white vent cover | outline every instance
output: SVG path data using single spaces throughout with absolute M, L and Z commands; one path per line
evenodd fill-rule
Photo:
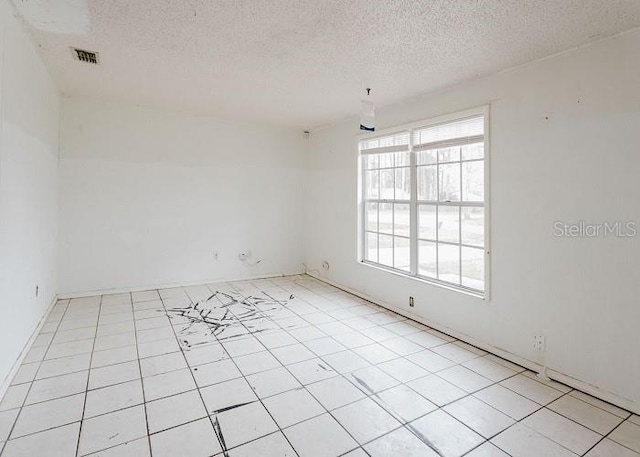
M 99 62 L 99 55 L 97 52 L 75 48 L 71 48 L 74 59 L 83 62 L 97 65 Z

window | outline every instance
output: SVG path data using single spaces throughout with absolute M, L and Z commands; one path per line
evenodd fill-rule
M 361 261 L 427 280 L 452 286 L 484 295 L 486 273 L 485 162 L 485 110 L 476 110 L 442 121 L 420 123 L 377 136 L 368 135 L 359 142 L 362 177 Z

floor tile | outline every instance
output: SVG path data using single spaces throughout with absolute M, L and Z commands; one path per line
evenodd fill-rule
M 435 347 L 430 350 L 440 355 L 457 363 L 463 363 L 478 357 L 478 354 L 470 351 L 459 346 L 454 343 L 447 343 L 447 344 Z
M 396 418 L 402 422 L 409 422 L 429 413 L 438 407 L 408 387 L 402 385 L 380 392 L 371 398 Z
M 443 409 L 452 416 L 486 438 L 490 438 L 507 428 L 516 422 L 513 419 L 472 396 L 468 396 L 447 405 Z
M 328 355 L 334 353 L 343 351 L 347 349 L 345 346 L 339 343 L 331 337 L 327 337 L 308 341 L 303 343 L 306 347 L 319 356 L 323 356 Z
M 116 364 L 136 360 L 138 359 L 138 355 L 136 346 L 128 346 L 100 351 L 94 351 L 91 360 L 91 368 L 98 368 L 104 366 Z
M 85 392 L 87 387 L 88 371 L 83 371 L 70 374 L 34 381 L 24 404 L 28 405 L 80 393 Z
M 13 427 L 20 412 L 20 409 L 12 409 L 14 410 L 5 411 L 0 414 L 0 442 L 6 441 L 10 435 L 12 427 Z
M 297 457 L 297 455 L 292 448 L 281 432 L 277 432 L 233 449 L 229 451 L 229 457 L 254 457 L 258 456 L 263 457 Z
M 193 367 L 204 364 L 216 362 L 228 357 L 226 354 L 222 345 L 217 343 L 214 343 L 188 349 L 183 352 L 189 366 Z
M 196 366 L 191 370 L 198 386 L 203 387 L 241 377 L 242 375 L 232 360 L 228 359 L 220 361 Z
M 11 382 L 11 385 L 17 385 L 33 381 L 40 367 L 41 363 L 33 363 L 29 364 L 22 364 L 18 369 L 14 377 Z
M 640 453 L 640 425 L 638 425 L 629 421 L 625 421 L 614 430 L 608 437 L 613 441 L 637 452 Z
M 176 352 L 180 350 L 180 348 L 175 338 L 171 338 L 173 339 L 169 339 L 138 344 L 138 349 L 139 357 L 142 358 L 151 357 L 169 353 Z
M 140 378 L 140 371 L 138 361 L 132 361 L 124 363 L 97 368 L 91 370 L 89 376 L 89 389 L 94 389 L 129 381 Z
M 389 361 L 395 359 L 399 357 L 397 354 L 381 345 L 376 343 L 360 347 L 353 349 L 353 351 L 368 362 L 372 364 L 377 364 Z
M 464 456 L 467 457 L 510 457 L 510 456 L 490 442 L 485 442 Z
M 365 398 L 354 403 L 344 406 L 333 411 L 333 415 L 339 422 L 360 444 L 364 444 L 393 430 L 400 427 L 400 423 L 381 407 L 369 398 Z
M 200 395 L 197 391 L 191 391 L 180 394 L 152 401 L 146 403 L 146 409 L 149 432 L 154 433 L 186 423 L 205 417 L 207 413 Z
M 143 377 L 155 376 L 155 375 L 177 370 L 187 368 L 187 364 L 185 359 L 181 352 L 177 352 L 168 354 L 145 358 L 140 360 L 140 368 Z
M 144 393 L 146 402 L 196 389 L 196 384 L 190 370 L 185 368 L 181 370 L 173 371 L 143 378 Z
M 570 395 L 566 395 L 548 405 L 548 408 L 594 431 L 603 435 L 607 434 L 623 421 L 621 418 L 576 398 Z
M 224 342 L 223 346 L 227 352 L 231 357 L 236 357 L 253 353 L 258 352 L 264 351 L 265 347 L 255 338 L 251 337 L 249 338 L 245 338 L 234 341 Z
M 335 419 L 328 414 L 324 414 L 285 429 L 284 433 L 289 440 L 300 457 L 336 457 L 358 447 L 358 443 L 345 431 Z
M 277 368 L 274 369 L 247 376 L 246 380 L 259 398 L 264 398 L 290 390 L 301 387 L 301 384 L 284 368 Z
M 304 385 L 310 384 L 321 380 L 330 378 L 339 375 L 336 371 L 323 360 L 319 358 L 316 358 L 294 364 L 288 366 L 289 370 L 298 381 Z
M 146 436 L 147 431 L 144 406 L 140 405 L 88 419 L 83 422 L 80 438 L 78 454 L 81 456 L 105 449 L 142 437 Z
M 441 378 L 435 375 L 430 375 L 407 383 L 407 385 L 421 395 L 429 400 L 433 403 L 439 406 L 443 406 L 467 395 L 468 393 Z
M 443 370 L 456 365 L 456 363 L 427 349 L 423 351 L 406 356 L 406 359 L 411 361 L 421 367 L 433 373 Z
M 521 423 L 563 446 L 581 456 L 602 439 L 602 436 L 550 410 L 544 408 L 531 415 L 524 419 Z
M 425 349 L 421 346 L 403 337 L 399 338 L 391 339 L 389 340 L 379 341 L 379 343 L 397 354 L 402 356 L 406 356 L 415 353 L 420 352 Z
M 408 335 L 405 337 L 409 340 L 416 343 L 425 348 L 430 348 L 442 345 L 447 343 L 447 341 L 426 331 L 419 331 L 419 332 Z
M 30 388 L 30 384 L 26 383 L 8 387 L 5 394 L 0 403 L 0 411 L 6 411 L 11 409 L 18 408 L 22 406 Z
M 584 457 L 636 457 L 640 456 L 640 454 L 636 453 L 630 449 L 623 446 L 607 438 L 599 443 L 591 450 Z
M 513 457 L 539 457 L 543 456 L 564 457 L 575 457 L 575 454 L 551 440 L 547 438 L 535 431 L 523 425 L 518 423 L 509 428 L 490 441 Z
M 255 402 L 226 410 L 211 417 L 218 428 L 220 436 L 222 437 L 227 448 L 231 448 L 248 442 L 277 431 L 278 427 L 263 405 L 257 401 Z
M 479 358 L 472 359 L 462 364 L 467 368 L 470 369 L 479 374 L 495 382 L 498 382 L 511 377 L 517 374 L 515 371 L 500 364 L 486 357 L 477 357 Z
M 26 436 L 8 441 L 2 454 L 3 457 L 17 457 L 36 456 L 59 457 L 75 457 L 80 426 L 80 422 L 71 424 Z
M 35 379 L 40 379 L 58 376 L 75 372 L 89 369 L 91 354 L 82 354 L 74 356 L 44 361 L 41 364 L 36 376 Z
M 234 358 L 236 364 L 240 370 L 245 376 L 275 368 L 282 367 L 280 363 L 270 352 L 264 351 Z
M 326 410 L 304 389 L 296 389 L 270 397 L 264 400 L 264 404 L 267 409 L 281 428 L 284 428 L 321 414 Z
M 346 378 L 366 394 L 370 395 L 395 386 L 399 384 L 399 381 L 387 374 L 378 368 L 372 366 L 349 373 Z
M 409 424 L 409 428 L 428 440 L 441 454 L 448 456 L 460 456 L 477 446 L 485 440 L 479 435 L 451 416 L 441 410 L 437 410 Z
M 324 380 L 307 386 L 307 390 L 328 410 L 332 410 L 366 397 L 361 390 L 357 388 L 343 377 L 335 377 L 330 379 Z
M 201 457 L 207 457 L 219 453 L 222 449 L 216 436 L 210 419 L 208 417 L 151 435 L 151 446 L 154 457 L 171 457 L 178 456 Z
M 378 367 L 396 379 L 404 383 L 424 376 L 429 374 L 428 371 L 413 363 L 403 358 L 398 358 L 390 361 L 378 364 Z
M 550 403 L 565 394 L 557 390 L 522 374 L 518 374 L 501 382 L 499 384 L 521 395 L 542 405 L 546 405 Z
M 485 389 L 475 393 L 474 396 L 516 420 L 520 420 L 537 410 L 541 408 L 541 406 L 510 390 L 496 384 Z
M 205 403 L 208 414 L 214 414 L 224 409 L 239 405 L 256 401 L 257 397 L 247 382 L 243 378 L 240 378 L 220 383 L 200 389 L 200 392 Z
M 352 351 L 350 350 L 327 355 L 321 358 L 325 362 L 338 373 L 346 373 L 370 366 L 369 363 Z
M 90 339 L 88 340 L 75 341 L 51 345 L 46 352 L 45 360 L 57 359 L 62 357 L 66 357 L 86 353 L 92 353 L 94 341 Z
M 75 395 L 32 405 L 22 408 L 10 437 L 15 438 L 29 434 L 72 423 L 81 420 L 84 405 L 85 393 Z
M 385 435 L 363 446 L 371 457 L 387 457 L 391 456 L 414 457 L 436 457 L 439 455 L 431 448 L 414 434 L 403 427 Z
M 271 352 L 283 365 L 287 365 L 311 359 L 316 357 L 314 353 L 312 352 L 302 344 L 296 344 L 273 349 Z
M 96 327 L 86 327 L 77 329 L 62 331 L 58 331 L 53 339 L 54 344 L 70 342 L 94 338 L 96 335 Z
M 141 380 L 131 381 L 102 388 L 87 392 L 86 402 L 84 410 L 84 418 L 88 418 L 137 405 L 142 404 L 144 400 Z

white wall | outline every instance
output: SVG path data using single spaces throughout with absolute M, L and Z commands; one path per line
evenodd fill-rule
M 13 15 L 13 11 L 5 0 L 0 2 L 0 110 L 0 313 L 0 380 L 5 378 L 55 296 L 57 286 L 56 273 L 57 264 L 58 162 L 58 130 L 59 96 L 56 88 L 30 41 Z M 39 285 L 39 295 L 35 296 L 35 285 Z
M 297 131 L 130 106 L 64 99 L 61 118 L 60 293 L 73 293 L 104 289 L 137 287 L 297 272 L 302 270 L 303 251 L 304 197 L 305 162 L 301 132 Z M 250 263 L 261 262 L 253 267 L 238 261 L 239 251 L 251 249 Z
M 635 410 L 640 411 L 640 311 L 638 289 L 640 282 L 640 239 L 570 239 L 553 237 L 553 221 L 594 221 L 635 220 L 640 228 L 640 30 L 506 72 L 377 110 L 379 129 L 490 103 L 491 107 L 492 296 L 488 301 L 390 274 L 356 263 L 357 188 L 356 149 L 357 120 L 350 120 L 313 132 L 309 161 L 308 209 L 305 240 L 307 264 L 323 277 L 408 311 L 408 295 L 416 297 L 415 312 L 432 323 L 535 363 L 545 362 L 550 368 L 592 386 L 597 393 Z M 540 333 L 547 337 L 546 355 L 533 350 L 533 337 Z M 319 267 L 324 258 L 332 265 L 327 273 Z

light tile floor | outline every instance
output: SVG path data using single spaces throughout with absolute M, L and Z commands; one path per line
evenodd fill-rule
M 555 382 L 541 382 L 532 372 L 306 276 L 279 278 L 60 300 L 48 318 L 0 405 L 0 446 L 2 457 L 145 456 L 315 457 L 408 456 L 536 456 L 640 457 L 640 417 Z

